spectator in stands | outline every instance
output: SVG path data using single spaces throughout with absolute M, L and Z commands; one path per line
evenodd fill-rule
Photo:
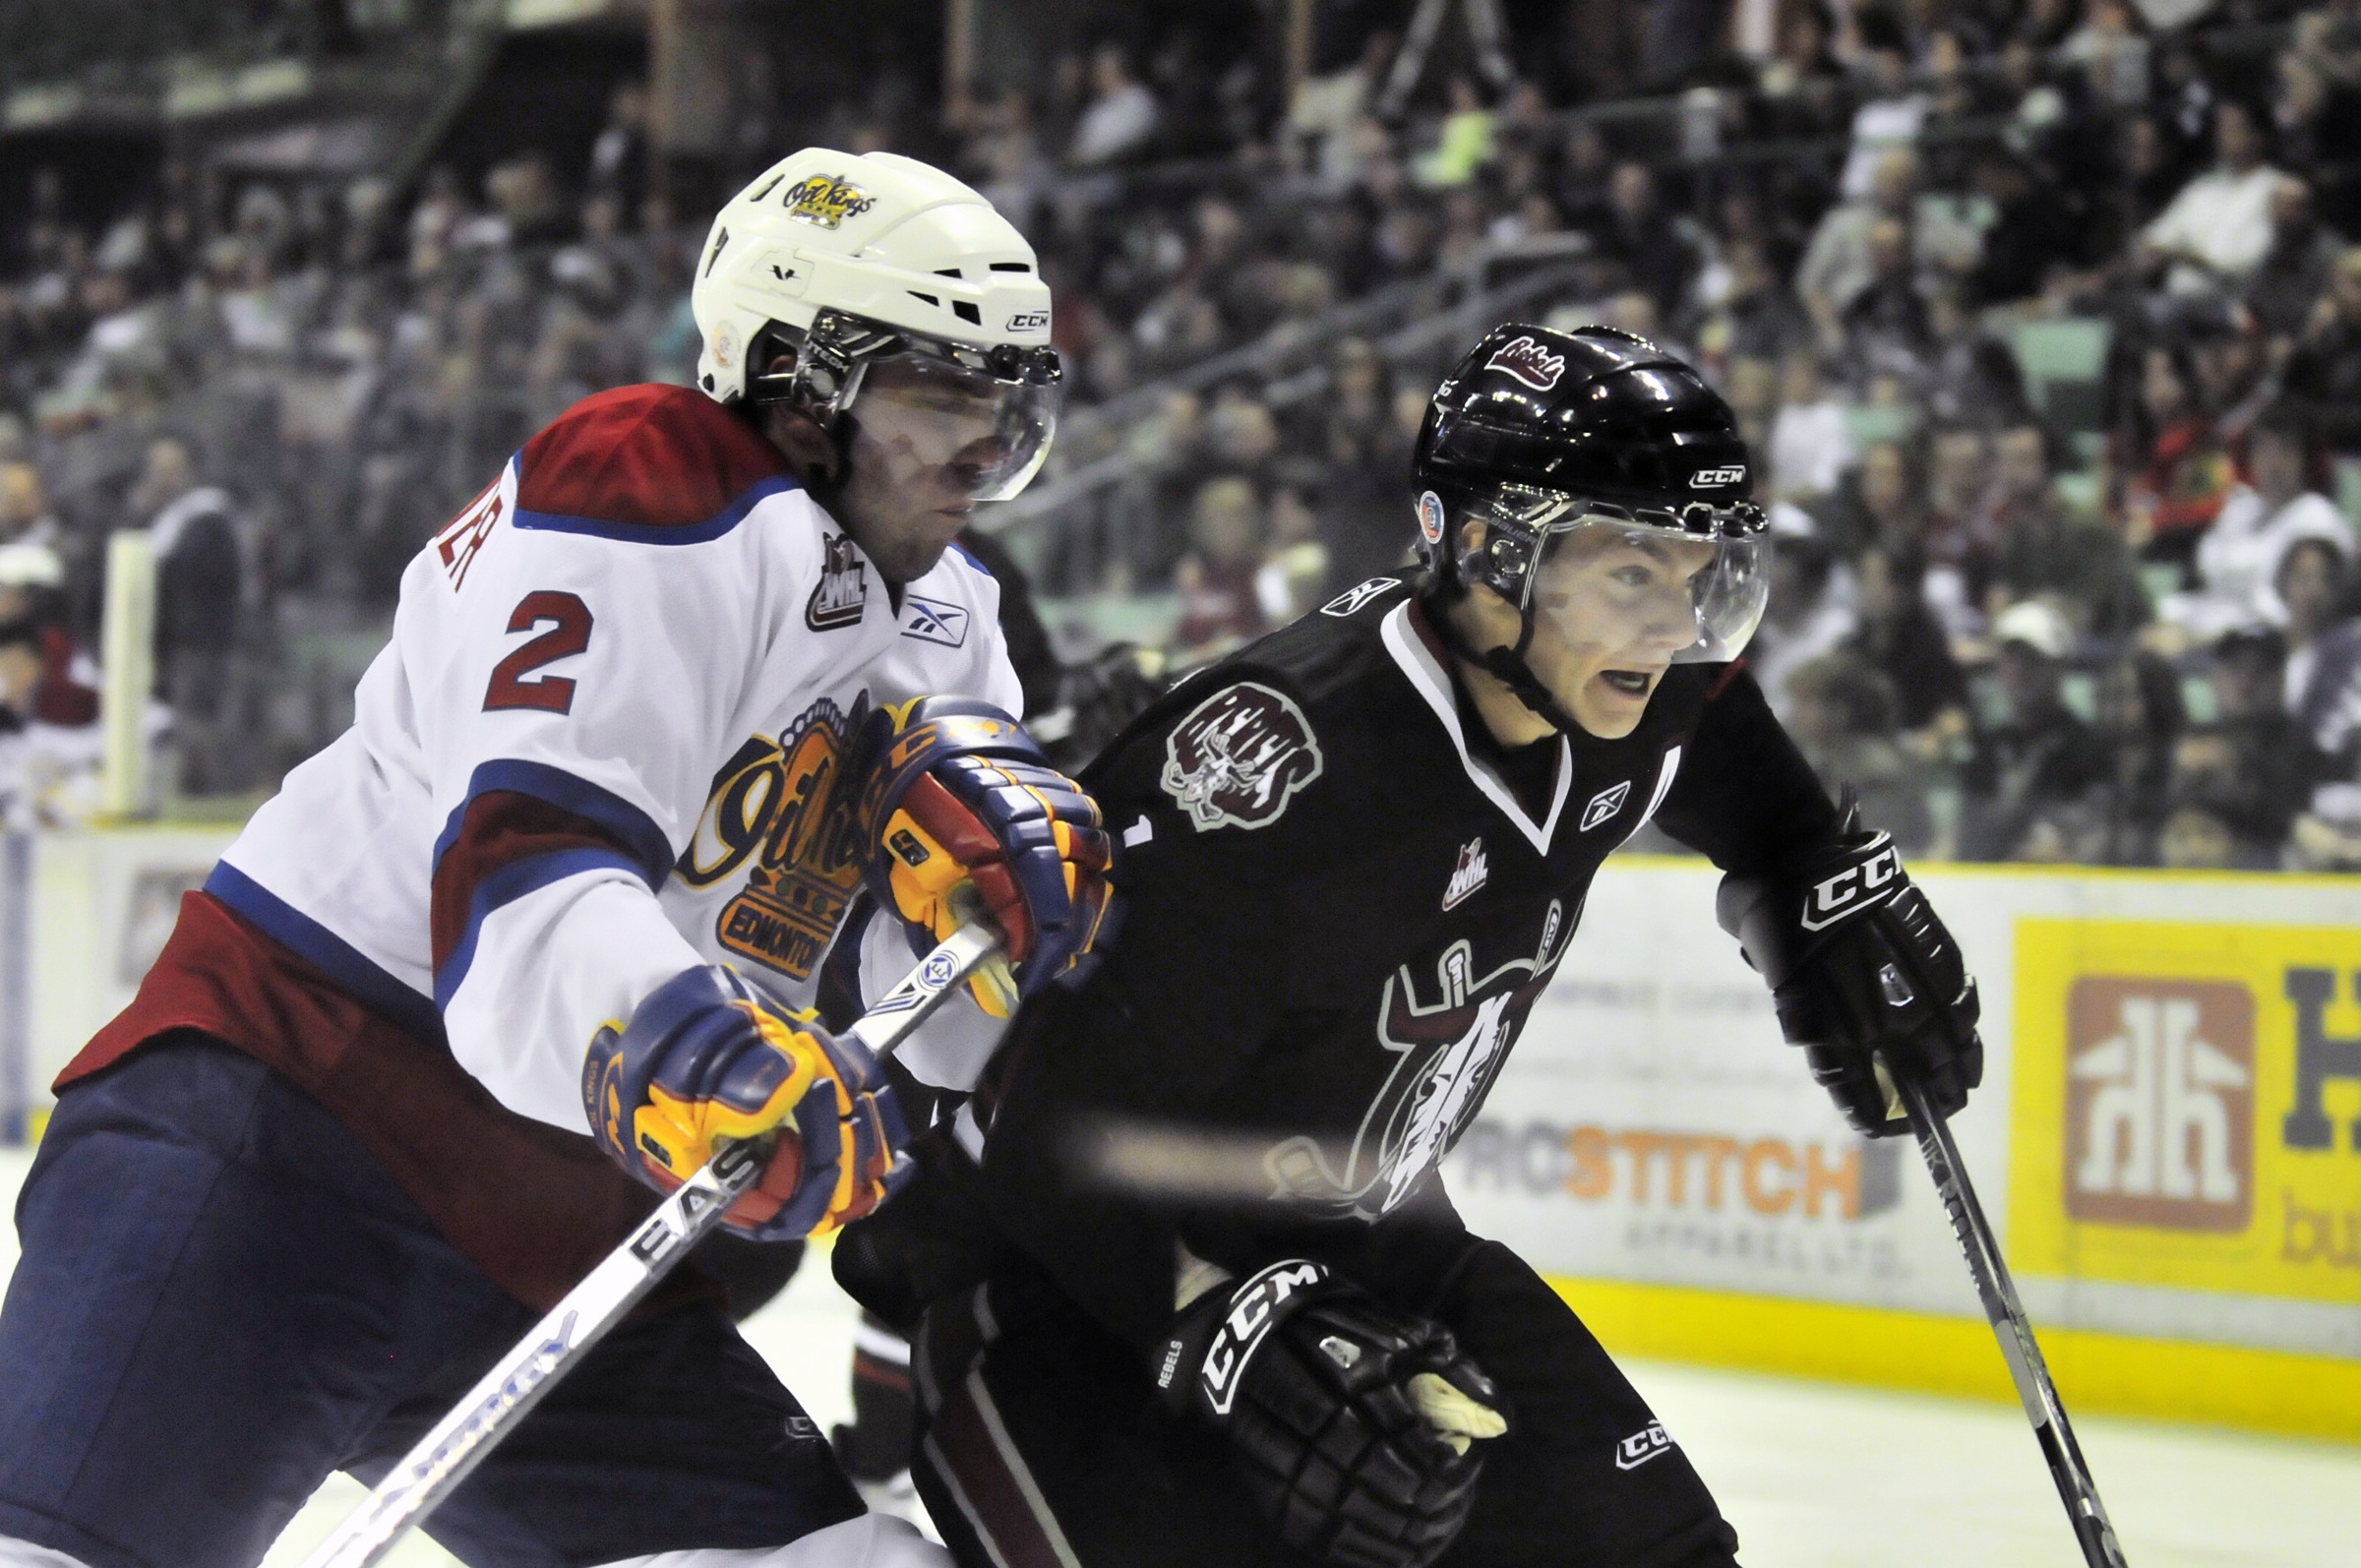
M 1775 533 L 1772 540 L 1771 590 L 1765 617 L 1747 650 L 1747 663 L 1775 709 L 1785 715 L 1790 707 L 1787 680 L 1793 671 L 1839 648 L 1853 632 L 1856 622 L 1852 576 L 1838 552 L 1822 539 L 1806 533 Z
M 196 796 L 240 788 L 242 750 L 232 729 L 234 654 L 240 628 L 243 575 L 240 548 L 228 494 L 201 481 L 191 445 L 185 438 L 168 434 L 150 443 L 142 472 L 128 499 L 128 511 L 145 522 L 156 567 L 155 641 L 158 691 L 172 710 L 182 792 Z
M 2342 251 L 2328 290 L 2316 304 L 2290 355 L 2284 379 L 2287 394 L 2303 403 L 2325 445 L 2340 455 L 2361 455 L 2361 245 Z
M 2331 541 L 2299 538 L 2279 559 L 2273 590 L 2286 615 L 2283 632 L 2287 644 L 2284 695 L 2286 709 L 2303 722 L 2322 752 L 2347 764 L 2355 760 L 2352 744 L 2361 732 L 2361 621 L 2352 617 L 2347 595 L 2354 576 L 2349 553 Z
M 1609 214 L 1592 237 L 1603 255 L 1618 263 L 1632 286 L 1647 293 L 1661 321 L 1669 318 L 1684 296 L 1701 261 L 1688 218 L 1663 211 L 1654 174 L 1643 162 L 1627 161 L 1615 166 L 1609 187 Z
M 1790 353 L 1784 363 L 1780 409 L 1773 425 L 1770 450 L 1772 480 L 1777 496 L 1805 505 L 1834 493 L 1855 460 L 1851 431 L 1845 404 L 1826 391 L 1818 351 L 1806 347 Z
M 1963 273 L 1973 267 L 1980 243 L 1974 229 L 1964 222 L 1948 204 L 1920 202 L 1918 154 L 1905 146 L 1885 151 L 1876 160 L 1869 190 L 1828 210 L 1821 217 L 1795 275 L 1795 290 L 1820 331 L 1824 346 L 1833 349 L 1842 342 L 1842 315 L 1857 294 L 1873 280 L 1872 232 L 1879 219 L 1899 220 L 1908 228 L 1914 264 Z
M 2285 175 L 2267 164 L 2265 131 L 2256 111 L 2241 100 L 2225 99 L 2215 107 L 2212 120 L 2214 163 L 2183 187 L 2169 206 L 2141 232 L 2143 258 L 2169 271 L 2168 285 L 2180 293 L 2240 284 L 2259 266 L 2271 243 L 2273 195 Z
M 1241 475 L 1227 474 L 1204 481 L 1196 491 L 1192 511 L 1191 549 L 1175 570 L 1175 584 L 1180 599 L 1180 616 L 1170 637 L 1175 656 L 1192 661 L 1217 657 L 1266 629 L 1257 594 L 1255 577 L 1262 565 L 1263 509 L 1252 482 Z
M 1832 794 L 1849 786 L 1856 794 L 1865 821 L 1892 834 L 1906 855 L 1918 856 L 1928 848 L 1934 830 L 1918 768 L 1905 749 L 1897 732 L 1895 692 L 1884 671 L 1850 651 L 1835 651 L 1798 665 L 1787 679 L 1788 729 L 1806 759 Z
M 1856 389 L 1865 389 L 1877 375 L 1890 375 L 1913 384 L 1924 376 L 1936 346 L 1926 297 L 1913 258 L 1907 224 L 1900 218 L 1882 217 L 1870 226 L 1869 239 L 1870 279 L 1842 311 L 1841 320 L 1849 377 Z
M 1123 47 L 1112 42 L 1099 45 L 1091 54 L 1089 70 L 1092 98 L 1075 123 L 1065 159 L 1073 167 L 1088 169 L 1114 164 L 1143 150 L 1157 131 L 1160 111 L 1153 93 L 1134 77 Z
M 2341 559 L 2352 550 L 2351 526 L 2329 499 L 2309 487 L 2315 456 L 2308 420 L 2300 408 L 2280 403 L 2259 420 L 2250 432 L 2248 453 L 2252 482 L 2233 485 L 2214 522 L 2197 542 L 2197 587 L 2168 595 L 2158 605 L 2159 620 L 2203 643 L 2234 628 L 2249 625 L 2285 626 L 2289 614 L 2275 587 L 2286 553 L 2299 541 L 2319 541 Z
M 2146 559 L 2182 567 L 2185 576 L 2193 575 L 2197 540 L 2217 515 L 2234 474 L 2209 411 L 2198 401 L 2196 373 L 2190 349 L 2177 342 L 2149 345 L 2141 356 L 2141 374 L 2128 424 L 2117 436 L 2119 457 L 2125 476 L 2123 503 L 2126 542 Z
M 2343 248 L 2336 237 L 2319 221 L 2311 184 L 2290 176 L 2276 184 L 2270 202 L 2270 244 L 2245 282 L 2242 298 L 2278 359 L 2284 359 L 2307 325 L 2317 304 L 2329 293 Z
M 2147 619 L 2146 603 L 2123 541 L 2103 521 L 2071 513 L 2057 493 L 2051 474 L 2046 436 L 2037 426 L 2021 426 L 2002 432 L 1993 443 L 2002 498 L 1995 512 L 1989 584 L 1984 590 L 1986 614 L 1997 615 L 2014 603 L 2044 595 L 2070 605 L 2090 631 L 2106 633 L 2126 631 Z
M 2059 219 L 2062 191 L 2039 180 L 2028 162 L 2007 148 L 1981 151 L 1971 168 L 1974 189 L 1991 210 L 1991 224 L 1983 233 L 1978 261 L 1968 279 L 1971 297 L 1978 305 L 2006 304 L 2029 298 L 2043 291 L 2054 271 L 2079 260 L 2075 226 Z
M 1860 464 L 1827 512 L 1823 533 L 1841 550 L 1849 555 L 1872 544 L 1922 545 L 1927 517 L 1923 482 L 1914 446 L 1894 439 L 1873 443 L 1863 452 Z
M 1860 551 L 1853 562 L 1857 584 L 1858 626 L 1842 646 L 1884 676 L 1890 686 L 1894 704 L 1894 727 L 1910 739 L 1914 753 L 1929 759 L 1947 754 L 1953 742 L 1967 735 L 1968 693 L 1965 675 L 1952 653 L 1944 627 L 1925 601 L 1925 556 L 1913 545 L 1876 543 Z
M 2157 863 L 2157 841 L 2170 804 L 2175 749 L 2188 720 L 2178 672 L 2154 653 L 2142 652 L 2114 660 L 2101 675 L 2097 699 L 2097 727 L 2111 763 L 2103 787 L 2103 842 L 2095 848 L 2094 857 L 2107 864 L 2143 866 Z
M 2200 807 L 2222 820 L 2235 840 L 2235 864 L 2252 869 L 2275 869 L 2292 822 L 2328 775 L 2327 765 L 2302 723 L 2286 712 L 2283 702 L 2285 643 L 2276 630 L 2257 628 L 2228 633 L 2213 645 L 2211 681 L 2218 716 L 2214 723 L 2184 736 L 2176 747 L 2173 791 L 2175 804 Z
M 1997 681 L 2007 716 L 1976 731 L 1963 777 L 1962 855 L 1970 860 L 2010 859 L 2039 813 L 2081 802 L 2110 774 L 2104 743 L 2063 700 L 2064 662 L 2073 642 L 2067 619 L 2043 600 L 2029 599 L 2010 607 L 1994 624 Z
M 1326 545 L 1331 565 L 1331 589 L 1340 590 L 1400 565 L 1411 541 L 1410 515 L 1401 492 L 1401 469 L 1388 463 L 1394 449 L 1390 429 L 1392 392 L 1386 365 L 1368 339 L 1352 336 L 1340 341 L 1329 357 L 1330 391 L 1323 403 L 1316 447 L 1325 460 L 1326 478 L 1315 490 L 1319 538 Z
M 1728 290 L 1709 308 L 1697 331 L 1697 347 L 1710 363 L 1727 365 L 1744 358 L 1778 364 L 1793 353 L 1810 351 L 1815 343 L 1810 322 L 1784 278 L 1775 271 L 1761 239 L 1739 236 L 1728 243 L 1725 254 L 1728 276 Z

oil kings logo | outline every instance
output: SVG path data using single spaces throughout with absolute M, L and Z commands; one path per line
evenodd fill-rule
M 2076 982 L 2069 995 L 2066 1205 L 2072 1218 L 2099 1223 L 2210 1232 L 2243 1232 L 2253 1212 L 2255 1036 L 2254 1007 L 2250 990 L 2235 983 L 2088 976 Z
M 782 198 L 789 216 L 834 230 L 847 218 L 860 215 L 875 208 L 876 199 L 841 176 L 824 174 L 812 176 L 788 188 Z
M 684 883 L 704 889 L 744 870 L 748 883 L 720 911 L 715 935 L 723 947 L 801 980 L 809 977 L 840 922 L 860 879 L 860 845 L 850 802 L 841 799 L 837 786 L 845 743 L 867 711 L 863 702 L 849 715 L 823 697 L 794 721 L 777 741 L 759 735 L 747 741 L 717 775 L 696 833 L 676 869 Z

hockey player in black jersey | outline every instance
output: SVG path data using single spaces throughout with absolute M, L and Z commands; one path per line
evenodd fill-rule
M 1183 684 L 1136 721 L 1084 777 L 1117 835 L 1124 923 L 1091 974 L 1031 999 L 958 1121 L 921 1142 L 922 1178 L 837 1247 L 838 1276 L 874 1305 L 913 1323 L 926 1430 L 916 1475 L 933 1516 L 969 1568 L 1259 1568 L 1263 1566 L 1698 1568 L 1733 1564 L 1737 1539 L 1683 1454 L 1564 1302 L 1506 1246 L 1468 1234 L 1437 1177 L 1575 934 L 1600 862 L 1651 818 L 1725 871 L 1720 914 L 1772 985 L 1783 1028 L 1859 1130 L 1904 1131 L 1885 1074 L 1914 1076 L 1948 1115 L 1981 1076 L 1975 995 L 1955 945 L 1884 838 L 1843 821 L 1737 659 L 1767 595 L 1763 524 L 1730 410 L 1688 367 L 1621 332 L 1502 326 L 1480 342 L 1436 392 L 1416 454 L 1422 570 L 1372 579 Z

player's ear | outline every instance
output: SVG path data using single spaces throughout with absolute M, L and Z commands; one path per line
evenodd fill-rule
M 797 478 L 808 486 L 831 484 L 837 479 L 840 456 L 836 444 L 820 426 L 801 410 L 780 402 L 764 407 L 763 432 L 786 455 Z
M 1482 549 L 1488 535 L 1486 524 L 1479 517 L 1468 517 L 1459 524 L 1463 557 L 1474 555 Z

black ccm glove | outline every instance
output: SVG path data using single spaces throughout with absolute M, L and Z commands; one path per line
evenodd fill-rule
M 1154 1371 L 1170 1407 L 1188 1412 L 1225 1432 L 1245 1486 L 1288 1544 L 1347 1568 L 1425 1568 L 1450 1544 L 1472 1508 L 1483 1459 L 1471 1441 L 1506 1432 L 1498 1392 L 1442 1326 L 1392 1310 L 1315 1262 L 1294 1259 L 1268 1267 L 1241 1284 L 1218 1286 L 1179 1314 Z
M 1814 1077 L 1828 1090 L 1854 1128 L 1872 1138 L 1909 1130 L 1877 1075 L 1876 1057 L 1925 1087 L 1935 1112 L 1947 1117 L 1960 1110 L 1982 1076 L 1978 996 L 1956 942 L 1905 871 L 1888 834 L 1859 831 L 1849 815 L 1843 835 L 1788 875 L 1775 879 L 1725 877 L 1716 902 L 1720 924 L 1739 939 L 1749 963 L 1769 981 L 1782 1029 L 1788 1043 L 1803 1047 Z

